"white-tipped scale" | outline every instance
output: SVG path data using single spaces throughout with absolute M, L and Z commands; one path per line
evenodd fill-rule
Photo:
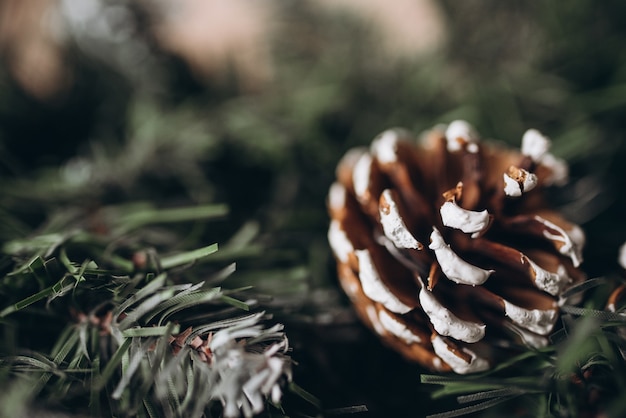
M 356 250 L 355 254 L 358 260 L 359 266 L 359 277 L 364 294 L 372 300 L 380 303 L 392 312 L 402 314 L 409 312 L 411 308 L 400 301 L 385 285 L 379 275 L 373 262 L 370 254 L 368 250 Z
M 371 171 L 372 159 L 368 153 L 364 153 L 359 157 L 354 166 L 352 180 L 355 193 L 358 198 L 365 198 L 370 182 L 370 175 Z
M 573 225 L 567 232 L 567 234 L 574 245 L 579 251 L 584 247 L 586 239 L 585 234 L 581 227 L 577 225 Z
M 329 228 L 327 237 L 332 250 L 335 255 L 341 262 L 346 263 L 348 260 L 348 255 L 354 251 L 353 245 L 347 236 L 345 232 L 341 227 L 340 222 L 336 220 L 332 220 Z
M 455 353 L 441 336 L 435 336 L 432 340 L 433 348 L 436 354 L 458 374 L 466 374 L 478 372 L 486 370 L 489 368 L 489 363 L 484 359 L 479 357 L 473 352 L 465 348 L 460 349 L 471 358 L 469 362 Z
M 534 162 L 540 162 L 548 152 L 551 145 L 551 141 L 539 131 L 535 129 L 529 129 L 523 134 L 521 149 L 522 154 L 531 157 Z
M 503 174 L 504 184 L 505 182 L 504 191 L 507 196 L 518 197 L 527 192 L 535 188 L 538 180 L 536 175 L 525 170 L 515 167 L 511 167 L 508 171 Z
M 380 134 L 371 144 L 371 154 L 381 163 L 393 163 L 397 161 L 397 144 L 399 140 L 399 136 L 397 132 L 390 129 Z
M 346 199 L 346 191 L 345 187 L 341 184 L 336 182 L 331 185 L 329 190 L 328 199 L 329 205 L 332 210 L 340 210 L 345 207 Z
M 484 231 L 490 224 L 490 217 L 487 210 L 479 211 L 481 212 L 468 210 L 460 207 L 453 201 L 447 201 L 441 206 L 440 211 L 442 221 L 445 226 L 461 230 L 465 233 L 471 233 L 475 236 Z
M 521 150 L 523 154 L 531 157 L 533 161 L 542 165 L 550 169 L 552 173 L 545 180 L 546 185 L 553 185 L 562 186 L 567 182 L 569 175 L 569 170 L 566 162 L 562 159 L 556 157 L 549 152 L 551 145 L 550 139 L 542 134 L 538 130 L 530 129 L 523 135 Z
M 565 268 L 563 265 L 559 265 L 556 272 L 550 272 L 540 267 L 526 256 L 524 256 L 522 260 L 528 263 L 533 271 L 534 275 L 534 281 L 537 288 L 546 292 L 554 296 L 560 295 L 565 288 L 572 282 L 572 279 L 568 276 Z
M 505 299 L 503 299 L 505 310 L 505 315 L 509 317 L 513 322 L 523 328 L 540 335 L 547 335 L 553 328 L 558 316 L 556 309 L 543 310 L 537 309 L 525 309 L 513 304 Z
M 584 246 L 585 238 L 584 233 L 580 227 L 575 226 L 567 232 L 564 229 L 540 216 L 535 216 L 535 220 L 543 224 L 548 228 L 556 232 L 556 234 L 546 230 L 543 233 L 544 237 L 554 241 L 561 242 L 562 244 L 559 249 L 560 253 L 571 258 L 574 267 L 578 267 L 582 261 L 582 247 Z
M 521 185 L 515 180 L 509 176 L 504 172 L 503 177 L 505 184 L 504 191 L 507 196 L 518 197 L 522 195 Z
M 440 335 L 449 336 L 458 340 L 470 343 L 474 343 L 484 338 L 485 334 L 486 325 L 463 320 L 459 318 L 444 306 L 438 302 L 434 295 L 422 284 L 419 294 L 420 305 L 429 318 L 434 328 Z
M 471 153 L 475 153 L 479 150 L 476 144 L 478 141 L 478 135 L 472 126 L 468 122 L 461 120 L 457 120 L 450 123 L 446 129 L 445 134 L 447 142 L 447 150 L 450 152 L 460 151 L 467 143 L 467 151 Z
M 431 241 L 429 248 L 433 250 L 443 273 L 451 280 L 457 283 L 471 285 L 482 285 L 495 270 L 486 270 L 473 265 L 461 259 L 446 243 L 438 229 L 434 227 L 430 237 Z
M 382 192 L 381 206 L 379 210 L 380 216 L 380 220 L 385 236 L 391 240 L 397 248 L 417 249 L 421 249 L 422 246 L 408 229 L 401 216 L 398 206 L 393 197 L 392 192 L 388 189 Z
M 524 190 L 522 191 L 527 192 L 535 188 L 537 184 L 538 180 L 536 175 L 532 173 L 526 172 L 522 182 Z
M 389 332 L 409 344 L 422 342 L 422 339 L 403 324 L 399 321 L 392 317 L 388 312 L 384 310 L 380 310 L 378 314 L 379 319 L 382 326 Z

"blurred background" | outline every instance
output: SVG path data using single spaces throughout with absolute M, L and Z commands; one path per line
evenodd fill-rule
M 225 221 L 189 233 L 184 246 L 225 242 L 235 234 L 248 234 L 258 251 L 238 261 L 237 281 L 253 285 L 266 296 L 266 305 L 287 327 L 293 349 L 296 382 L 321 399 L 326 408 L 366 404 L 372 416 L 416 416 L 437 410 L 419 386 L 419 368 L 405 363 L 358 324 L 338 286 L 326 239 L 327 217 L 324 200 L 338 161 L 348 148 L 367 144 L 382 130 L 399 125 L 417 133 L 434 125 L 465 118 L 486 138 L 495 138 L 517 147 L 527 128 L 537 128 L 553 139 L 553 153 L 569 162 L 571 182 L 551 196 L 568 218 L 582 225 L 588 237 L 584 268 L 590 277 L 615 275 L 617 249 L 626 239 L 626 165 L 626 3 L 615 0 L 596 2 L 589 0 L 520 2 L 429 0 L 265 0 L 2 0 L 0 10 L 0 240 L 28 237 L 58 210 L 91 210 L 106 205 L 145 201 L 161 207 L 217 202 L 228 203 L 231 212 Z

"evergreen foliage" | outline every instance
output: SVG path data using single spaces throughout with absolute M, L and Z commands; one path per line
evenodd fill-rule
M 603 315 L 607 293 L 624 278 L 616 262 L 617 248 L 626 240 L 624 160 L 626 156 L 626 52 L 623 2 L 579 0 L 560 2 L 442 1 L 447 42 L 435 50 L 408 58 L 390 59 L 370 22 L 316 7 L 314 2 L 274 2 L 273 31 L 269 37 L 274 79 L 255 92 L 248 91 L 235 73 L 216 79 L 197 75 L 183 59 L 159 45 L 148 23 L 150 14 L 129 0 L 95 0 L 89 3 L 126 11 L 133 27 L 128 43 L 85 44 L 78 25 L 66 37 L 62 54 L 70 81 L 60 95 L 44 101 L 28 92 L 10 70 L 10 59 L 16 52 L 1 38 L 0 109 L 0 415 L 158 416 L 205 411 L 206 417 L 233 413 L 231 399 L 248 415 L 258 412 L 259 397 L 240 398 L 225 388 L 230 378 L 250 378 L 269 416 L 338 415 L 369 411 L 369 416 L 423 416 L 452 410 L 449 394 L 481 415 L 498 414 L 520 404 L 544 416 L 584 416 L 583 401 L 601 387 L 598 403 L 611 416 L 623 415 L 624 369 L 621 317 Z M 527 128 L 538 128 L 553 139 L 552 153 L 569 161 L 572 183 L 551 197 L 569 219 L 581 224 L 587 235 L 584 269 L 589 277 L 606 277 L 597 288 L 585 291 L 585 310 L 574 309 L 564 320 L 564 331 L 548 350 L 524 354 L 489 375 L 467 378 L 423 376 L 425 383 L 445 384 L 431 400 L 431 385 L 419 384 L 420 369 L 385 348 L 357 322 L 338 288 L 327 242 L 325 199 L 338 160 L 348 148 L 366 144 L 384 129 L 400 125 L 415 132 L 456 119 L 469 120 L 484 136 L 517 142 Z M 244 369 L 224 371 L 218 353 L 220 349 L 246 360 Z M 284 411 L 268 404 L 272 401 L 273 380 L 285 391 Z M 215 357 L 213 365 L 202 357 L 207 343 Z M 275 379 L 274 359 L 281 362 L 279 379 Z M 291 368 L 295 384 L 288 385 Z

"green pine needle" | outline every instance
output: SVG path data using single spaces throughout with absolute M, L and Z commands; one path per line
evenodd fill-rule
M 218 244 L 212 244 L 212 245 L 188 252 L 173 255 L 165 257 L 163 257 L 160 261 L 162 268 L 167 270 L 176 267 L 188 264 L 193 263 L 214 253 L 218 250 Z
M 135 205 L 136 214 L 127 206 L 124 217 L 114 220 L 125 228 L 112 228 L 109 237 L 96 236 L 88 231 L 78 231 L 63 238 L 32 240 L 38 244 L 29 246 L 15 241 L 4 246 L 5 251 L 10 250 L 13 261 L 5 265 L 11 268 L 0 282 L 0 290 L 15 299 L 1 306 L 0 317 L 6 321 L 19 319 L 45 309 L 60 318 L 71 318 L 71 322 L 61 330 L 48 355 L 37 352 L 27 352 L 0 358 L 0 363 L 13 379 L 33 380 L 32 394 L 42 402 L 74 402 L 84 398 L 83 409 L 97 415 L 106 410 L 122 415 L 130 413 L 147 416 L 202 414 L 220 403 L 227 409 L 242 407 L 245 414 L 258 413 L 258 404 L 241 403 L 244 382 L 269 379 L 255 396 L 270 397 L 269 389 L 276 385 L 279 377 L 289 374 L 290 363 L 284 354 L 286 341 L 280 325 L 265 327 L 260 323 L 266 319 L 263 311 L 243 316 L 233 315 L 233 307 L 240 312 L 250 311 L 252 299 L 241 301 L 235 297 L 251 290 L 250 285 L 225 291 L 220 287 L 211 287 L 209 283 L 222 282 L 236 271 L 233 263 L 219 269 L 206 280 L 185 282 L 188 272 L 218 250 L 217 244 L 163 256 L 156 255 L 155 264 L 160 273 L 138 269 L 131 260 L 110 251 L 111 244 L 124 238 L 130 230 L 154 223 L 172 223 L 223 216 L 226 212 L 224 205 L 217 205 L 161 211 L 146 211 L 145 205 Z M 76 248 L 87 244 L 91 254 L 107 254 L 96 263 L 90 258 L 76 258 Z M 227 358 L 233 354 L 247 359 L 234 368 Z M 270 358 L 262 353 L 274 346 Z M 33 284 L 41 288 L 30 294 Z M 181 332 L 181 321 L 189 329 Z

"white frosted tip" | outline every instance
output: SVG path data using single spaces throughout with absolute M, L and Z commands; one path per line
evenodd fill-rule
M 359 198 L 363 198 L 368 190 L 370 181 L 370 176 L 372 161 L 372 157 L 366 153 L 362 154 L 354 166 L 352 179 L 355 193 Z
M 397 248 L 417 249 L 421 249 L 421 245 L 408 229 L 401 216 L 397 205 L 392 196 L 391 191 L 387 189 L 382 194 L 383 199 L 387 202 L 387 206 L 381 207 L 379 211 L 381 218 L 380 220 L 385 236 L 391 240 Z
M 374 301 L 381 303 L 389 310 L 395 313 L 403 314 L 409 312 L 412 308 L 403 303 L 386 287 L 379 275 L 368 250 L 359 250 L 355 251 L 359 264 L 359 277 L 363 291 L 367 297 Z
M 335 182 L 330 187 L 328 197 L 329 195 L 329 206 L 333 209 L 337 210 L 341 209 L 345 207 L 346 195 L 346 190 L 344 186 L 339 183 Z
M 339 221 L 333 220 L 330 225 L 328 232 L 328 240 L 332 250 L 335 255 L 341 262 L 346 263 L 348 259 L 349 254 L 355 251 L 351 242 L 344 231 L 341 229 Z
M 524 170 L 526 175 L 524 176 L 523 181 L 524 192 L 527 192 L 535 188 L 537 184 L 538 180 L 536 175 L 532 173 L 530 173 Z
M 479 357 L 473 352 L 466 348 L 462 348 L 462 351 L 466 354 L 470 356 L 470 361 L 468 362 L 454 353 L 449 347 L 442 337 L 436 336 L 432 341 L 434 351 L 441 359 L 451 367 L 453 371 L 459 374 L 465 374 L 478 372 L 486 370 L 489 368 L 489 363 L 484 359 Z
M 380 163 L 393 163 L 397 161 L 397 144 L 399 140 L 399 137 L 397 132 L 393 130 L 387 130 L 380 134 L 371 144 L 371 152 Z
M 447 147 L 448 151 L 453 152 L 461 150 L 464 144 L 474 143 L 478 141 L 478 135 L 472 126 L 467 122 L 463 120 L 455 120 L 448 125 L 445 132 L 445 136 L 447 141 Z M 474 151 L 468 150 L 472 153 L 478 151 L 476 145 Z
M 394 318 L 385 310 L 381 310 L 379 313 L 379 318 L 380 322 L 385 329 L 392 334 L 409 344 L 422 342 L 422 339 L 417 335 L 416 335 L 403 324 Z
M 474 154 L 478 152 L 479 148 L 477 144 L 475 143 L 468 143 L 466 147 L 466 150 L 469 152 Z
M 538 180 L 536 175 L 525 170 L 514 167 L 514 169 L 503 174 L 504 184 L 505 182 L 504 191 L 507 196 L 518 197 L 527 192 L 535 188 Z
M 567 286 L 571 283 L 572 279 L 567 274 L 565 267 L 559 264 L 556 272 L 550 272 L 540 267 L 526 256 L 525 259 L 531 267 L 535 276 L 535 284 L 537 288 L 546 292 L 554 296 L 560 295 Z
M 567 231 L 555 224 L 539 216 L 535 216 L 535 219 L 543 224 L 548 228 L 556 232 L 556 234 L 544 229 L 543 233 L 544 237 L 556 242 L 560 242 L 559 252 L 564 255 L 569 256 L 573 263 L 574 267 L 578 267 L 582 261 L 582 251 L 585 241 L 585 236 L 583 231 L 580 227 L 576 226 Z
M 518 197 L 522 195 L 522 190 L 520 184 L 515 180 L 509 176 L 504 172 L 503 177 L 505 184 L 504 191 L 507 196 Z
M 543 310 L 535 309 L 525 309 L 515 305 L 503 299 L 505 306 L 505 315 L 509 317 L 514 323 L 530 331 L 540 335 L 546 335 L 551 332 L 558 317 L 556 309 Z
M 486 209 L 480 212 L 468 210 L 460 207 L 453 201 L 447 201 L 441 206 L 440 211 L 442 221 L 445 226 L 461 230 L 465 233 L 476 233 L 481 232 L 489 226 L 490 217 Z
M 456 283 L 471 285 L 482 285 L 494 271 L 492 270 L 486 270 L 473 265 L 463 260 L 447 245 L 439 231 L 434 227 L 430 237 L 431 241 L 429 248 L 433 250 L 440 266 L 446 277 Z
M 427 289 L 426 286 L 422 286 L 419 294 L 419 298 L 422 308 L 427 315 L 434 328 L 440 335 L 449 336 L 458 340 L 470 343 L 474 343 L 484 338 L 485 334 L 486 325 L 463 320 L 454 315 L 453 313 L 440 303 L 436 299 L 432 292 Z
M 528 129 L 523 136 L 521 150 L 522 154 L 531 157 L 533 161 L 540 162 L 550 149 L 551 141 L 545 136 L 535 129 Z

